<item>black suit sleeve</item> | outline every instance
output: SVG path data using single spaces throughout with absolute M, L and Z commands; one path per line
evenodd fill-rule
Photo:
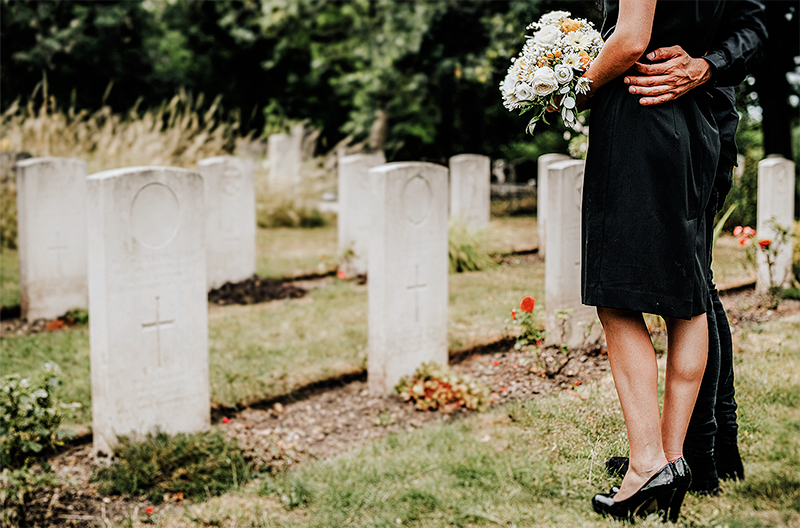
M 767 39 L 767 30 L 763 21 L 764 5 L 762 0 L 728 0 L 725 5 L 723 12 L 723 18 L 719 26 L 718 37 L 711 49 L 703 58 L 710 64 L 713 74 L 713 81 L 716 86 L 736 86 L 744 80 L 749 70 L 761 54 L 763 42 Z

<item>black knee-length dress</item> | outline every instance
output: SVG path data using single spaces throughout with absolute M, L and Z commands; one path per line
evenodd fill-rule
M 584 179 L 582 229 L 582 302 L 588 305 L 653 313 L 668 317 L 687 319 L 706 312 L 708 258 L 706 250 L 705 208 L 711 193 L 720 150 L 719 133 L 711 111 L 712 93 L 702 86 L 673 101 L 653 106 L 643 106 L 638 102 L 641 96 L 630 94 L 621 76 L 599 89 L 592 101 L 589 143 Z M 648 52 L 660 47 L 679 45 L 693 57 L 700 57 L 708 50 L 719 24 L 724 1 L 702 0 L 684 1 L 660 0 L 657 5 Z M 603 34 L 607 38 L 613 31 L 618 12 L 618 1 L 607 0 Z

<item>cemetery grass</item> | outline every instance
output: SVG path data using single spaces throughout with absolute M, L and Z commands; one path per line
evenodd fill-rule
M 566 392 L 507 404 L 448 423 L 396 433 L 330 459 L 306 463 L 276 475 L 264 476 L 228 495 L 183 508 L 167 507 L 157 510 L 151 521 L 164 528 L 212 526 L 262 527 L 397 526 L 435 527 L 450 526 L 588 527 L 625 526 L 592 513 L 590 496 L 619 482 L 603 473 L 604 458 L 625 453 L 625 430 L 613 384 L 609 375 Z M 717 497 L 687 496 L 678 527 L 714 526 L 741 527 L 791 527 L 800 524 L 800 418 L 800 313 L 781 319 L 743 324 L 737 332 L 736 364 L 741 448 L 747 480 L 723 483 L 723 493 Z M 658 519 L 650 518 L 636 525 L 645 527 L 664 526 Z
M 209 355 L 212 404 L 225 407 L 247 404 L 281 395 L 307 384 L 361 371 L 366 367 L 367 323 L 367 287 L 353 280 L 343 281 L 331 278 L 325 286 L 310 290 L 306 297 L 245 306 L 212 306 L 209 313 Z M 504 336 L 504 321 L 523 296 L 543 297 L 543 262 L 534 255 L 524 255 L 492 271 L 450 275 L 449 349 L 458 350 L 499 340 Z M 55 361 L 65 370 L 64 385 L 55 392 L 60 399 L 80 402 L 83 406 L 71 420 L 75 425 L 86 424 L 91 420 L 88 327 L 70 327 L 58 331 L 24 336 L 1 337 L 0 372 L 33 375 L 45 361 Z

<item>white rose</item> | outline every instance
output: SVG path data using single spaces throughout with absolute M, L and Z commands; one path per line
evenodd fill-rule
M 525 83 L 520 83 L 516 88 L 516 95 L 519 100 L 531 100 L 533 96 L 533 90 L 529 84 Z
M 505 94 L 509 94 L 514 92 L 516 87 L 517 81 L 517 76 L 515 72 L 509 71 L 502 84 L 502 89 Z
M 546 96 L 553 92 L 558 86 L 558 82 L 554 71 L 548 67 L 542 67 L 537 69 L 534 75 L 533 82 L 533 91 L 538 96 Z
M 557 80 L 560 84 L 565 84 L 569 82 L 573 79 L 573 71 L 571 67 L 563 64 L 555 65 L 555 76 Z
M 553 11 L 542 16 L 540 20 L 541 24 L 550 24 L 561 20 L 570 16 L 570 13 L 566 11 Z
M 555 44 L 561 33 L 560 29 L 552 25 L 547 25 L 533 35 L 534 42 L 539 45 L 545 47 L 549 47 Z

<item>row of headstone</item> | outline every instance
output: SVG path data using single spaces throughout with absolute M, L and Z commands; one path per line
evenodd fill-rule
M 18 243 L 19 247 L 21 310 L 22 317 L 31 320 L 56 318 L 71 309 L 88 307 L 87 268 L 86 165 L 83 161 L 65 158 L 32 158 L 17 163 Z M 255 195 L 252 163 L 246 159 L 224 156 L 202 160 L 198 165 L 205 191 L 200 201 L 206 205 L 201 220 L 205 226 L 205 242 L 208 289 L 216 288 L 227 282 L 238 282 L 255 274 L 256 244 Z
M 342 269 L 349 275 L 367 274 L 368 266 L 369 240 L 372 222 L 370 209 L 364 205 L 371 202 L 372 190 L 369 175 L 370 169 L 386 163 L 382 152 L 377 153 L 357 154 L 340 157 L 338 163 L 338 245 Z M 488 226 L 490 214 L 490 159 L 486 156 L 470 154 L 463 154 L 452 157 L 449 164 L 448 183 L 449 191 L 444 200 L 449 200 L 449 214 L 468 225 L 479 228 Z
M 547 333 L 546 344 L 567 344 L 571 347 L 582 346 L 596 341 L 600 333 L 594 308 L 581 304 L 581 207 L 584 161 L 572 160 L 560 154 L 549 154 L 539 157 L 537 216 L 539 235 L 539 252 L 545 259 L 545 329 Z M 768 263 L 767 251 L 757 251 L 757 292 L 764 293 L 774 286 L 790 287 L 792 269 L 795 168 L 794 163 L 779 156 L 770 156 L 758 164 L 757 240 L 770 240 L 773 253 Z M 779 235 L 781 229 L 790 233 L 783 241 Z

